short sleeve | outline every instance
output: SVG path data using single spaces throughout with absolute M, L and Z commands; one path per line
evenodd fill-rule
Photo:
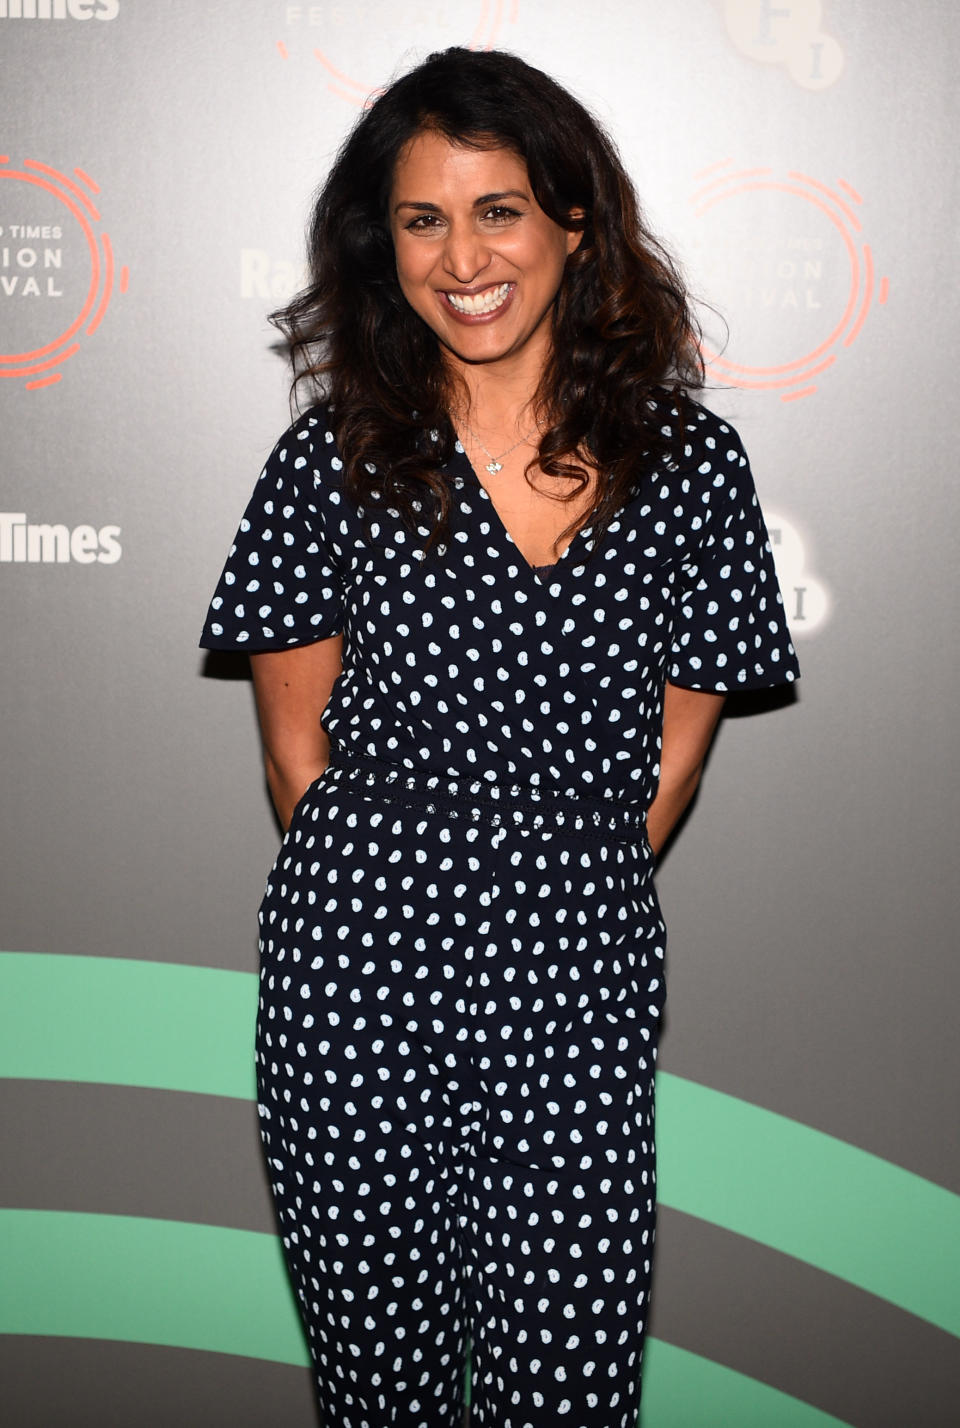
M 799 676 L 798 663 L 787 625 L 770 543 L 747 458 L 733 429 L 718 423 L 719 434 L 710 440 L 698 470 L 700 514 L 682 566 L 682 579 L 676 598 L 673 639 L 667 673 L 668 680 L 686 688 L 720 692 L 768 687 L 793 681 Z
M 343 583 L 338 551 L 328 535 L 325 511 L 331 488 L 339 487 L 341 465 L 323 416 L 315 410 L 300 417 L 278 442 L 262 471 L 242 519 L 209 608 L 200 643 L 201 648 L 260 652 L 307 644 L 343 631 Z

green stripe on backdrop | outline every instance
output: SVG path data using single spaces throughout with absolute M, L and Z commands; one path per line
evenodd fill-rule
M 960 1334 L 960 1197 L 910 1172 L 795 1121 L 682 1078 L 662 1073 L 658 1078 L 659 1195 L 662 1203 L 753 1239 L 842 1278 L 956 1334 Z M 253 1094 L 251 1040 L 256 997 L 256 975 L 188 966 L 116 959 L 0 953 L 0 1074 L 27 1078 L 95 1081 L 250 1098 Z
M 848 1428 L 839 1419 L 769 1386 L 686 1350 L 656 1339 L 649 1339 L 644 1353 L 643 1396 L 639 1428 Z
M 302 1366 L 309 1360 L 287 1282 L 277 1241 L 273 1236 L 209 1226 L 116 1216 L 30 1211 L 0 1211 L 0 1269 L 4 1290 L 0 1314 L 0 1332 L 133 1341 L 240 1355 Z M 650 1341 L 647 1351 L 642 1428 L 815 1428 L 844 1428 L 840 1421 L 752 1379 L 673 1346 Z
M 286 1276 L 279 1239 L 272 1235 L 176 1221 L 98 1214 L 0 1209 L 0 1332 L 130 1341 L 212 1351 L 295 1364 L 310 1362 L 297 1310 Z
M 960 1197 L 919 1176 L 817 1130 L 737 1098 L 673 1075 L 657 1074 L 658 1197 L 662 1203 L 790 1255 L 879 1296 L 955 1335 L 960 1335 Z
M 124 959 L 28 953 L 0 953 L 0 1076 L 31 1079 L 86 1081 L 193 1092 L 254 1099 L 252 1044 L 257 993 L 255 974 L 186 965 Z

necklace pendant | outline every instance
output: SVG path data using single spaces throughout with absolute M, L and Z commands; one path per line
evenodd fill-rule
M 502 469 L 502 463 L 492 458 L 486 465 L 485 468 L 489 474 L 494 475 L 498 474 Z

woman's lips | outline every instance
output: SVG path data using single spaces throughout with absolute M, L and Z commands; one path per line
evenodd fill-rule
M 495 284 L 474 293 L 469 293 L 443 290 L 440 295 L 446 310 L 454 319 L 467 325 L 489 322 L 500 316 L 510 304 L 516 288 L 515 282 Z

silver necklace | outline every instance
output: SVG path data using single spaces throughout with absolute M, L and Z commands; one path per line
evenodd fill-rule
M 469 424 L 463 419 L 462 425 L 489 459 L 484 468 L 490 475 L 497 475 L 503 468 L 503 460 L 519 447 L 528 441 L 537 430 L 536 426 L 532 428 L 508 449 L 496 457 L 492 454 Z

